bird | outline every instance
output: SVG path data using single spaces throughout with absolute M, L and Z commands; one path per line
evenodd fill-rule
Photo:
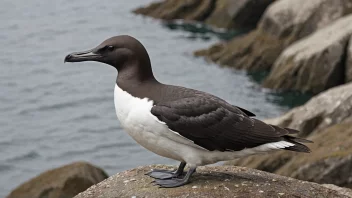
M 87 51 L 70 53 L 65 57 L 64 62 L 74 62 L 93 61 L 107 64 L 116 69 L 118 74 L 116 80 L 114 91 L 114 104 L 117 117 L 122 127 L 135 141 L 146 149 L 157 154 L 181 162 L 175 171 L 154 169 L 145 174 L 155 179 L 153 184 L 164 188 L 172 188 L 182 186 L 189 183 L 191 175 L 196 171 L 197 167 L 235 159 L 257 154 L 267 153 L 278 150 L 286 150 L 307 153 L 312 151 L 303 143 L 312 143 L 312 141 L 292 136 L 298 133 L 298 130 L 267 124 L 255 118 L 255 114 L 243 108 L 233 105 L 218 97 L 205 92 L 180 86 L 164 84 L 158 81 L 153 74 L 151 61 L 146 49 L 140 41 L 130 35 L 119 35 L 107 39 L 96 47 Z M 184 173 L 186 165 L 190 168 Z

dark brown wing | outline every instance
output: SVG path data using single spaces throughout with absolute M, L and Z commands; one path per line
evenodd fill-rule
M 170 129 L 191 140 L 196 144 L 208 150 L 213 150 L 226 151 L 230 150 L 237 151 L 246 148 L 252 148 L 267 143 L 287 140 L 286 136 L 290 133 L 288 130 L 274 126 L 269 125 L 256 119 L 251 118 L 244 114 L 239 113 L 232 108 L 236 108 L 229 104 L 227 105 L 222 102 L 215 101 L 211 98 L 199 97 L 193 96 L 163 103 L 159 103 L 151 108 L 151 113 L 157 117 L 160 121 L 165 122 Z

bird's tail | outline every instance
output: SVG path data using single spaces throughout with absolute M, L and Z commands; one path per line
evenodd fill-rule
M 301 138 L 291 136 L 287 135 L 286 135 L 282 137 L 284 138 L 284 140 L 293 144 L 295 145 L 293 146 L 292 146 L 284 148 L 286 150 L 288 150 L 298 152 L 310 153 L 311 151 L 307 146 L 302 143 L 313 143 L 312 141 Z

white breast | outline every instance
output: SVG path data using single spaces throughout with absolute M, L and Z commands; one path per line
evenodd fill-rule
M 117 116 L 123 128 L 135 141 L 147 149 L 159 155 L 180 161 L 185 161 L 186 153 L 193 149 L 197 149 L 205 150 L 196 145 L 191 141 L 168 129 L 165 123 L 158 120 L 150 111 L 154 102 L 146 98 L 142 99 L 135 97 L 124 91 L 115 84 L 114 97 L 114 102 Z

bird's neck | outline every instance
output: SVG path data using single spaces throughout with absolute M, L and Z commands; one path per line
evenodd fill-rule
M 116 84 L 122 89 L 132 94 L 132 93 L 136 93 L 141 91 L 141 89 L 151 89 L 152 86 L 160 84 L 155 78 L 152 71 L 151 66 L 150 64 L 145 64 L 142 66 L 137 62 L 132 62 L 127 65 L 126 65 L 118 70 L 118 75 L 116 80 Z M 145 87 L 144 86 L 144 85 L 149 85 Z M 145 92 L 145 90 L 142 91 Z

